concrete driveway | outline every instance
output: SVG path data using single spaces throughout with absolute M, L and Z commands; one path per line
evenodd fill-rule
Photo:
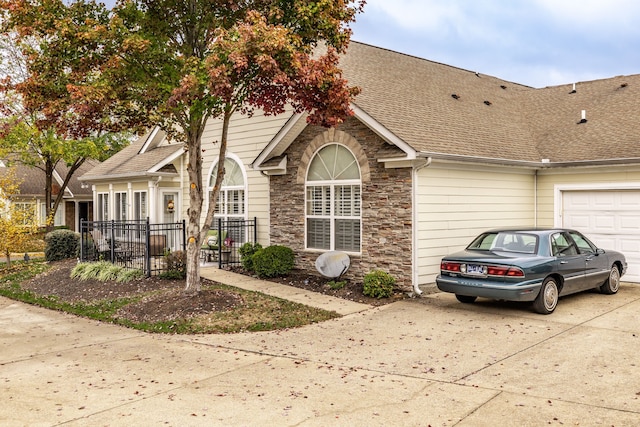
M 92 425 L 249 426 L 447 426 L 638 425 L 640 418 L 640 286 L 624 284 L 616 296 L 585 293 L 562 299 L 555 313 L 549 316 L 534 315 L 524 305 L 485 301 L 470 305 L 459 304 L 452 295 L 438 293 L 365 311 L 320 324 L 279 332 L 200 336 L 162 336 L 146 334 L 0 299 L 0 424 L 4 426 Z

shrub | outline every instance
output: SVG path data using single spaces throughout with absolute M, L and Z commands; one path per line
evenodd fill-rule
M 334 290 L 338 290 L 343 288 L 346 286 L 347 282 L 344 280 L 340 281 L 332 280 L 327 283 L 330 289 Z
M 97 279 L 104 282 L 109 281 L 114 281 L 118 278 L 121 273 L 123 269 L 122 267 L 114 264 L 111 264 L 105 268 L 101 269 L 98 275 L 97 274 Z
M 56 261 L 76 257 L 78 252 L 79 239 L 79 235 L 73 231 L 61 229 L 62 230 L 55 230 L 45 235 L 45 259 L 48 261 Z
M 102 281 L 109 281 L 126 282 L 143 277 L 143 272 L 138 269 L 131 269 L 118 266 L 106 261 L 100 261 L 98 262 L 86 262 L 77 264 L 71 272 L 70 276 L 75 279 L 84 280 L 96 279 Z
M 285 276 L 294 268 L 294 255 L 293 250 L 287 247 L 279 245 L 274 245 L 259 250 L 252 255 L 253 271 L 261 278 L 268 278 L 281 276 Z
M 186 277 L 186 253 L 182 251 L 176 251 L 174 252 L 170 252 L 165 256 L 167 264 L 167 276 L 178 279 Z
M 395 278 L 389 274 L 381 270 L 373 270 L 365 275 L 364 279 L 363 292 L 364 295 L 376 298 L 386 298 L 392 296 L 395 283 Z
M 262 249 L 262 245 L 259 243 L 255 243 L 247 242 L 241 246 L 238 250 L 242 266 L 246 270 L 252 272 L 254 271 L 253 262 L 253 255 L 258 251 Z

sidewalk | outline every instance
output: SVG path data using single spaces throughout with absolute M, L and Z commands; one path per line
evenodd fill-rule
M 267 281 L 228 271 L 219 269 L 216 267 L 201 267 L 201 277 L 224 284 L 252 291 L 262 292 L 261 293 L 329 311 L 334 311 L 343 316 L 360 312 L 370 309 L 371 305 L 359 303 L 298 288 Z

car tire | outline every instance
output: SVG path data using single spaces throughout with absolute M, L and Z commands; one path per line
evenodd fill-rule
M 608 278 L 603 285 L 599 288 L 601 293 L 605 294 L 610 295 L 617 293 L 619 288 L 620 282 L 620 273 L 618 268 L 616 265 L 612 265 Z
M 474 303 L 477 298 L 476 296 L 470 296 L 457 294 L 455 295 L 457 299 L 457 300 L 463 303 L 469 303 L 467 304 Z
M 538 295 L 534 301 L 533 307 L 536 312 L 542 314 L 551 314 L 555 309 L 557 305 L 559 297 L 559 289 L 555 278 L 547 277 L 543 282 L 542 286 Z

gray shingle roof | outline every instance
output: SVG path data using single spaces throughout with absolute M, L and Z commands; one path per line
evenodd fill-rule
M 44 197 L 45 181 L 45 174 L 43 170 L 37 167 L 27 166 L 20 163 L 14 163 L 10 166 L 15 168 L 16 177 L 20 182 L 20 197 Z M 87 159 L 74 174 L 69 183 L 67 189 L 67 196 L 92 196 L 92 189 L 89 187 L 83 188 L 81 183 L 79 177 L 99 165 L 98 161 L 91 159 Z M 60 162 L 56 167 L 56 171 L 59 175 L 61 179 L 65 178 L 69 170 L 64 162 Z M 5 168 L 0 168 L 0 175 L 2 175 L 9 169 Z M 54 187 L 59 185 L 58 181 L 54 180 Z
M 636 111 L 640 105 L 640 75 L 622 76 L 601 80 L 578 83 L 576 93 L 571 94 L 572 84 L 537 89 L 469 71 L 352 41 L 341 63 L 346 79 L 363 90 L 354 102 L 377 121 L 418 151 L 429 154 L 440 154 L 531 162 L 548 159 L 552 162 L 592 161 L 625 158 L 632 159 L 640 158 L 640 123 L 636 118 Z M 587 110 L 587 123 L 577 124 L 581 118 L 581 110 Z
M 151 175 L 156 175 L 159 173 L 151 173 L 150 169 L 157 165 L 183 148 L 181 144 L 162 145 L 158 146 L 160 142 L 164 139 L 165 134 L 160 131 L 155 134 L 152 142 L 147 140 L 152 134 L 151 132 L 144 135 L 136 141 L 99 165 L 88 173 L 82 176 L 81 180 L 90 182 L 96 180 L 108 178 L 121 178 Z M 177 173 L 174 168 L 168 170 L 164 168 L 161 173 Z M 140 153 L 146 143 L 147 145 L 145 152 Z

